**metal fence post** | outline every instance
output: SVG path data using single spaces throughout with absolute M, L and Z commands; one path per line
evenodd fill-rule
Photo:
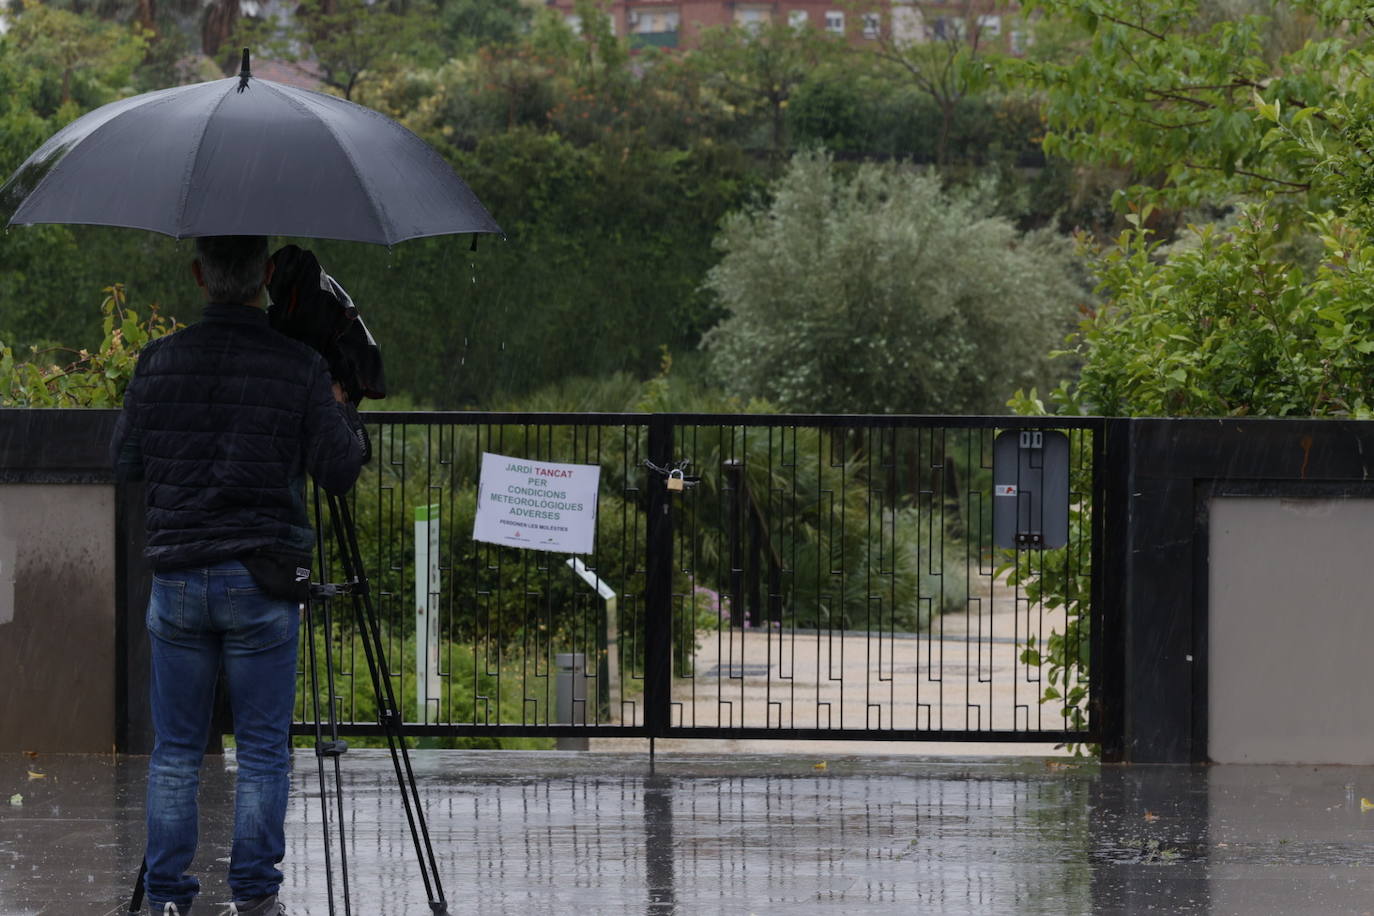
M 1115 763 L 1125 761 L 1124 730 L 1124 637 L 1126 610 L 1125 569 L 1129 544 L 1128 524 L 1131 478 L 1131 419 L 1110 418 L 1093 431 L 1092 608 L 1090 644 L 1090 729 L 1100 743 L 1102 762 Z
M 647 485 L 649 505 L 646 542 L 645 647 L 644 673 L 645 691 L 645 726 L 650 738 L 666 735 L 670 723 L 672 644 L 673 537 L 671 499 L 664 476 L 649 471 Z M 649 417 L 647 450 L 649 462 L 660 468 L 670 467 L 672 463 L 674 428 L 670 418 L 662 414 Z
M 729 495 L 728 502 L 727 531 L 729 574 L 729 593 L 731 601 L 730 625 L 742 629 L 749 618 L 753 593 L 746 589 L 746 563 L 743 543 L 744 537 L 744 516 L 747 497 L 744 491 L 745 479 L 742 461 L 730 458 L 722 463 L 723 477 L 729 481 L 727 491 Z

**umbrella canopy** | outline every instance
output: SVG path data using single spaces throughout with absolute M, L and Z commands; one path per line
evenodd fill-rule
M 444 234 L 501 232 L 500 227 L 455 171 L 422 139 L 384 115 L 336 97 L 250 77 L 246 49 L 241 76 L 152 92 L 108 104 L 72 122 L 37 149 L 0 190 L 0 214 L 8 215 L 8 224 L 63 223 L 142 228 L 179 238 L 218 235 L 281 235 L 393 244 L 407 239 Z

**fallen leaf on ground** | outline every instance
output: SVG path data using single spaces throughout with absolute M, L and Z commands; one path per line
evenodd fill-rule
M 22 753 L 27 757 L 31 759 L 35 759 L 39 756 L 38 752 L 30 750 L 26 750 Z
M 22 806 L 23 802 L 23 795 L 16 793 L 9 798 L 10 805 L 15 807 Z
M 828 763 L 824 760 L 813 765 L 813 769 L 820 770 L 826 770 L 828 767 Z
M 1374 803 L 1365 797 L 1360 798 L 1360 807 L 1361 811 L 1366 811 L 1374 809 Z
M 1159 816 L 1147 810 L 1144 814 L 1144 819 L 1148 822 L 1152 822 L 1158 820 Z
M 27 772 L 29 780 L 42 779 L 46 778 L 46 775 L 47 774 L 30 770 Z

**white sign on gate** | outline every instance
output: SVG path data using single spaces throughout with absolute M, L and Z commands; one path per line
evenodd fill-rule
M 585 554 L 593 551 L 600 466 L 543 462 L 483 453 L 473 540 L 528 549 Z

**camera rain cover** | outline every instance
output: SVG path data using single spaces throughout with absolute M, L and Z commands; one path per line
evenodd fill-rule
M 272 303 L 268 313 L 271 326 L 278 331 L 303 342 L 320 352 L 329 365 L 332 376 L 346 391 L 350 401 L 356 404 L 364 397 L 379 399 L 385 397 L 385 384 L 380 350 L 364 323 L 348 293 L 324 271 L 314 253 L 294 245 L 286 245 L 272 255 L 274 268 L 269 290 Z

